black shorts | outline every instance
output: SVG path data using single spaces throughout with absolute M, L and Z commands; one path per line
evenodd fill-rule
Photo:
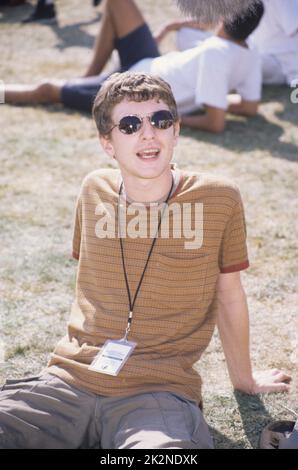
M 145 58 L 154 58 L 160 55 L 157 45 L 147 24 L 144 24 L 124 37 L 115 41 L 115 48 L 119 54 L 121 68 L 117 71 L 122 72 L 127 71 L 132 65 Z M 80 78 L 68 81 L 62 88 L 61 99 L 64 106 L 84 112 L 91 113 L 94 100 L 102 84 L 110 74 L 103 73 L 97 76 L 84 78 Z

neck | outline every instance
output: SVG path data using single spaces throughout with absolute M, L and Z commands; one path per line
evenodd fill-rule
M 129 201 L 140 203 L 150 203 L 165 200 L 172 186 L 173 176 L 170 168 L 157 178 L 151 179 L 144 179 L 132 177 L 122 174 L 124 190 L 123 192 L 126 196 Z

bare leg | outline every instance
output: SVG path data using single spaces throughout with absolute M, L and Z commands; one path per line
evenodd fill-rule
M 95 43 L 93 53 L 93 57 L 91 62 L 84 76 L 85 77 L 94 76 L 100 74 L 110 57 L 113 51 L 114 45 L 115 34 L 108 9 L 108 0 L 105 0 L 102 19 L 100 27 Z
M 100 73 L 109 58 L 114 46 L 114 40 L 125 36 L 143 24 L 144 24 L 144 18 L 133 0 L 105 0 L 103 23 L 98 37 L 96 41 L 94 57 L 89 68 L 92 76 Z M 61 92 L 64 81 L 50 80 L 37 85 L 4 85 L 5 102 L 11 104 L 42 104 L 57 103 L 61 102 Z
M 57 103 L 61 102 L 61 91 L 64 81 L 53 80 L 41 83 L 37 85 L 4 85 L 4 99 L 5 103 L 12 104 L 44 104 Z
M 114 42 L 116 38 L 120 38 L 128 34 L 146 22 L 133 0 L 105 0 L 102 23 L 96 41 L 92 60 L 84 76 L 87 77 L 97 75 L 102 72 L 103 69 L 109 59 L 114 48 Z

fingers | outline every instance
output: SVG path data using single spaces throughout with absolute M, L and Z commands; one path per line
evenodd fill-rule
M 273 383 L 273 384 L 261 387 L 260 393 L 281 392 L 289 392 L 290 390 L 290 385 L 283 382 L 279 382 L 277 383 Z
M 292 379 L 290 375 L 282 370 L 276 369 L 271 369 L 264 371 L 259 371 L 254 374 L 255 384 L 253 393 L 289 392 L 290 388 L 289 382 L 290 383 Z
M 287 383 L 291 382 L 292 378 L 290 375 L 283 371 L 277 369 L 273 369 L 272 371 L 271 369 L 271 373 L 274 378 L 274 382 L 283 382 Z
M 283 382 L 279 382 L 277 383 L 257 384 L 254 389 L 252 393 L 252 394 L 267 393 L 290 392 L 290 385 Z

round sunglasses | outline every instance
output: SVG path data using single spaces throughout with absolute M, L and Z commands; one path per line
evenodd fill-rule
M 120 121 L 111 128 L 109 132 L 111 132 L 116 126 L 124 134 L 132 134 L 138 132 L 141 128 L 143 124 L 143 120 L 147 117 L 151 125 L 155 128 L 160 130 L 164 130 L 170 128 L 174 122 L 174 118 L 172 113 L 168 110 L 159 110 L 144 116 L 132 115 L 124 116 Z

